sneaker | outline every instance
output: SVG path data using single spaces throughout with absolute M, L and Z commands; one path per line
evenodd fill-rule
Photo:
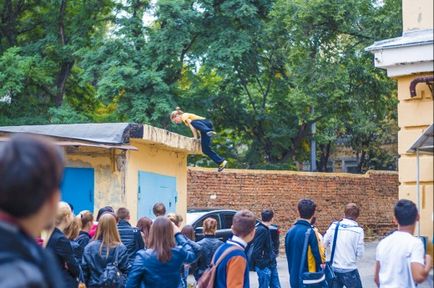
M 207 134 L 207 136 L 212 137 L 218 134 L 214 131 L 209 131 L 205 134 Z
M 222 172 L 225 168 L 227 164 L 227 161 L 225 160 L 220 164 L 219 164 L 218 168 L 218 172 Z

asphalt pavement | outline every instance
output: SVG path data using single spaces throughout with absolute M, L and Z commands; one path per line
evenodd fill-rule
M 363 288 L 376 288 L 374 281 L 375 254 L 375 250 L 378 242 L 370 242 L 365 244 L 365 255 L 358 264 L 358 267 L 362 282 Z M 289 288 L 289 276 L 287 268 L 287 262 L 285 257 L 282 254 L 278 259 L 278 270 L 281 286 L 283 288 Z M 250 272 L 250 288 L 258 288 L 257 274 L 254 272 Z M 432 282 L 433 276 L 431 271 L 430 278 L 431 282 L 426 281 L 422 284 L 417 287 L 419 288 L 426 288 L 433 287 Z

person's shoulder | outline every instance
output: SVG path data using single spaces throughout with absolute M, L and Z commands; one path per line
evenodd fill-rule
M 121 252 L 127 251 L 128 249 L 123 243 L 119 243 L 118 245 L 117 243 L 116 249 L 117 249 Z
M 256 232 L 261 232 L 259 233 L 265 232 L 269 230 L 268 226 L 267 228 L 263 223 L 258 223 L 256 226 Z
M 153 253 L 152 253 L 153 251 L 149 249 L 141 249 L 136 252 L 136 256 L 140 256 L 142 258 L 146 259 L 151 257 Z
M 393 232 L 382 239 L 377 246 L 377 251 L 378 251 L 382 250 L 385 245 L 386 247 L 392 244 L 396 245 L 397 244 L 393 242 L 396 242 L 400 237 L 401 236 L 396 234 L 398 233 L 394 232 Z
M 0 287 L 4 288 L 33 287 L 46 287 L 46 281 L 44 276 L 42 272 L 38 266 L 33 263 L 20 259 L 15 259 L 7 262 L 0 265 L 0 275 L 13 275 L 13 277 L 0 277 Z
M 85 246 L 84 250 L 85 252 L 88 251 L 96 249 L 99 249 L 100 244 L 101 246 L 101 241 L 99 240 L 92 240 Z

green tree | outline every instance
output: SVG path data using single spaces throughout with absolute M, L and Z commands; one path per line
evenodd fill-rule
M 78 1 L 63 0 L 59 1 L 40 1 L 2 0 L 0 4 L 0 51 L 1 58 L 0 67 L 6 68 L 1 70 L 0 83 L 0 97 L 6 97 L 11 100 L 0 102 L 0 111 L 2 122 L 13 119 L 12 123 L 43 123 L 49 121 L 48 109 L 53 106 L 60 107 L 66 98 L 74 102 L 74 97 L 83 100 L 88 96 L 83 95 L 90 87 L 81 86 L 77 80 L 80 76 L 80 69 L 76 67 L 77 59 L 76 50 L 90 48 L 92 40 L 101 37 L 105 34 L 107 21 L 111 14 L 113 5 L 112 1 L 104 0 Z

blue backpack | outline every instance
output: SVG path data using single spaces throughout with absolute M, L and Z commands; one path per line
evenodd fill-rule
M 118 249 L 115 248 L 115 258 L 114 262 L 110 263 L 107 263 L 106 267 L 103 272 L 100 276 L 99 279 L 99 283 L 100 287 L 107 288 L 120 288 L 125 286 L 126 282 L 125 276 L 123 274 L 118 268 Z

